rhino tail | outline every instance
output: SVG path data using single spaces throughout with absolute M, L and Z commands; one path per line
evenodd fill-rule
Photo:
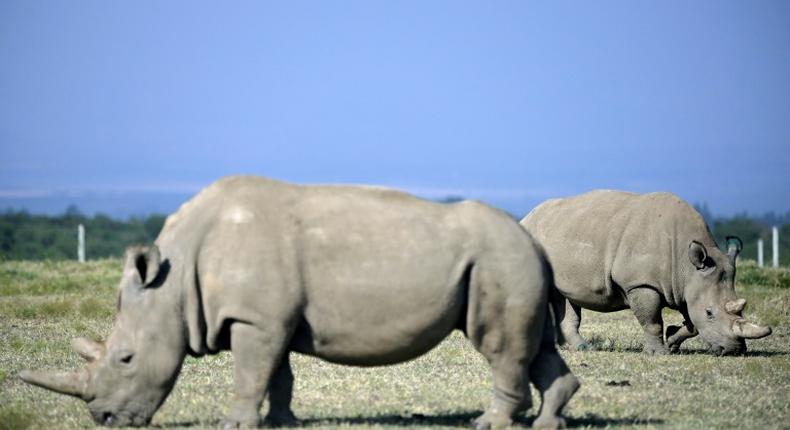
M 563 346 L 567 342 L 560 328 L 560 324 L 565 312 L 565 297 L 561 295 L 555 284 L 553 269 L 543 246 L 533 238 L 533 242 L 539 255 L 544 262 L 543 271 L 544 284 L 548 291 L 548 303 L 549 311 L 546 315 L 543 344 L 550 343 L 553 347 L 556 341 L 556 345 Z M 533 212 L 539 208 L 534 208 L 522 221 L 522 225 Z M 527 232 L 532 238 L 531 233 Z M 543 206 L 545 203 L 538 206 Z

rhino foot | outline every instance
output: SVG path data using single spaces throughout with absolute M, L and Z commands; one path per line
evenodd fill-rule
M 533 422 L 532 426 L 533 428 L 548 429 L 558 429 L 566 427 L 566 422 L 564 418 L 559 416 L 540 416 Z
M 643 352 L 649 355 L 667 355 L 670 351 L 664 344 L 656 345 L 648 344 L 644 346 Z
M 591 348 L 589 344 L 583 341 L 574 345 L 571 350 L 580 351 L 587 351 L 591 350 Z
M 272 413 L 271 410 L 264 420 L 264 425 L 270 427 L 298 427 L 302 425 L 302 424 L 290 410 L 286 412 Z
M 219 427 L 224 430 L 241 429 L 258 428 L 262 426 L 262 422 L 260 416 L 244 418 L 237 418 L 230 415 L 223 418 L 220 422 Z
M 473 425 L 475 430 L 491 430 L 500 429 L 512 426 L 512 420 L 508 417 L 504 417 L 501 415 L 489 414 L 491 413 L 487 412 L 474 420 Z

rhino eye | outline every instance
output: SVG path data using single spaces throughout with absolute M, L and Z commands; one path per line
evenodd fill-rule
M 133 354 L 126 354 L 122 356 L 121 357 L 119 361 L 124 364 L 128 364 L 131 363 L 133 356 Z
M 711 307 L 707 307 L 705 311 L 708 319 L 712 319 L 714 318 L 712 309 Z

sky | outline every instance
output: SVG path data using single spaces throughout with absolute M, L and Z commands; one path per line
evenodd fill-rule
M 790 212 L 790 1 L 701 1 L 499 2 L 423 1 L 264 2 L 56 1 L 5 0 L 0 3 L 0 207 L 58 214 L 69 205 L 119 216 L 172 211 L 188 197 L 220 177 L 231 174 L 255 174 L 298 183 L 346 183 L 390 186 L 433 199 L 455 196 L 480 199 L 521 216 L 542 201 L 604 187 L 639 192 L 672 191 L 692 203 L 706 203 L 715 214 Z

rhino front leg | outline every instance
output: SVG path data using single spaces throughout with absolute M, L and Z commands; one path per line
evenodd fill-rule
M 272 379 L 269 389 L 269 411 L 264 421 L 265 424 L 273 427 L 290 426 L 296 426 L 300 424 L 290 408 L 293 392 L 294 377 L 290 366 L 289 353 L 286 352 Z
M 682 343 L 686 340 L 695 336 L 699 333 L 690 322 L 686 321 L 682 326 L 677 326 L 671 325 L 666 328 L 666 343 L 670 351 L 674 353 L 678 352 Z
M 234 398 L 231 409 L 221 424 L 224 429 L 261 427 L 262 423 L 259 411 L 270 381 L 278 366 L 286 345 L 286 330 L 279 328 L 274 323 L 265 329 L 236 321 L 231 327 L 231 350 L 234 361 Z
M 581 336 L 579 332 L 581 321 L 581 307 L 572 303 L 567 299 L 565 299 L 565 310 L 563 315 L 560 315 L 561 320 L 560 329 L 570 349 L 580 351 L 589 349 L 589 346 Z
M 649 287 L 639 287 L 631 289 L 627 294 L 630 306 L 644 331 L 645 337 L 645 341 L 644 352 L 650 354 L 667 354 L 669 351 L 665 345 L 663 339 L 663 321 L 661 313 L 662 307 L 662 302 L 661 297 L 658 292 Z

